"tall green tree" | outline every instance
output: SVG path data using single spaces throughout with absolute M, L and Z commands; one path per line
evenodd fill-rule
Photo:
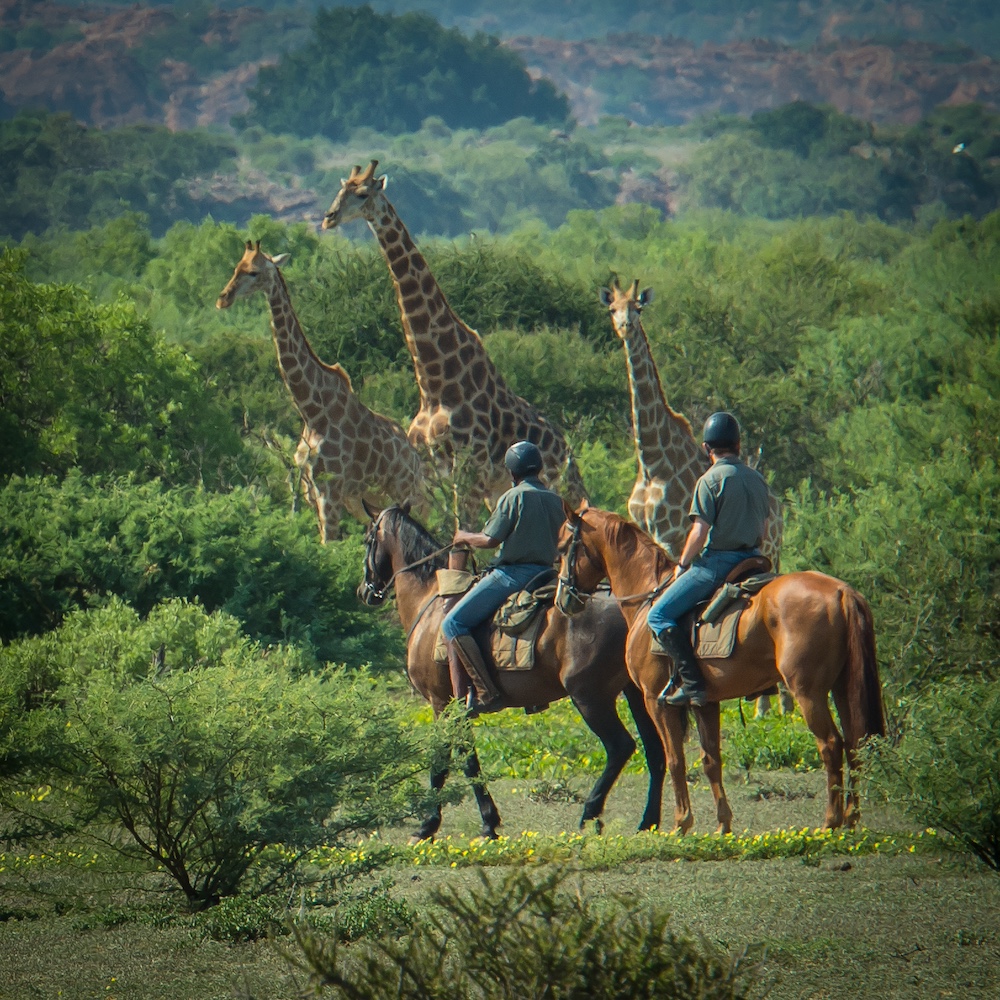
M 428 14 L 380 15 L 369 6 L 322 9 L 317 13 L 312 41 L 300 50 L 284 54 L 275 66 L 261 68 L 257 85 L 249 91 L 251 109 L 236 124 L 259 124 L 274 131 L 341 138 L 360 125 L 390 133 L 416 130 L 425 118 L 438 115 L 450 127 L 486 128 L 520 116 L 556 123 L 568 118 L 569 102 L 547 81 L 532 81 L 520 56 L 502 47 L 497 39 L 479 34 L 470 40 L 454 29 L 445 29 Z

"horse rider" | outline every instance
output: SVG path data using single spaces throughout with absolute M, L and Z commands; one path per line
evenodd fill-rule
M 506 451 L 504 462 L 513 480 L 513 486 L 502 494 L 481 532 L 456 531 L 452 545 L 483 549 L 500 548 L 489 569 L 446 615 L 441 625 L 450 651 L 456 654 L 473 681 L 467 703 L 470 717 L 501 708 L 501 693 L 484 662 L 479 646 L 471 633 L 474 627 L 490 618 L 510 595 L 522 589 L 535 577 L 552 567 L 557 555 L 557 536 L 566 516 L 560 495 L 545 487 L 538 477 L 543 465 L 542 455 L 534 442 L 518 441 Z
M 675 706 L 703 706 L 707 700 L 704 680 L 687 633 L 680 620 L 700 601 L 709 597 L 739 562 L 759 553 L 769 513 L 769 491 L 763 476 L 740 460 L 740 426 L 730 412 L 720 411 L 709 416 L 703 427 L 703 446 L 712 464 L 696 483 L 689 516 L 692 522 L 670 584 L 648 612 L 648 625 L 672 659 L 682 685 L 674 690 L 674 679 L 659 693 L 658 702 Z

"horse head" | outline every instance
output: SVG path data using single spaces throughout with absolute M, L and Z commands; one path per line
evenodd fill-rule
M 585 609 L 587 601 L 606 574 L 604 568 L 584 542 L 583 535 L 586 525 L 584 517 L 589 508 L 585 500 L 579 511 L 575 511 L 564 502 L 566 519 L 560 531 L 558 547 L 561 559 L 555 605 L 566 616 L 577 615 Z
M 405 515 L 409 509 L 409 504 L 381 509 L 371 505 L 362 497 L 362 504 L 371 521 L 365 529 L 364 542 L 365 551 L 363 580 L 357 589 L 357 597 L 364 604 L 371 607 L 380 606 L 386 599 L 392 586 L 394 574 L 393 556 L 391 540 L 395 536 L 385 530 L 384 520 L 393 511 L 398 511 Z

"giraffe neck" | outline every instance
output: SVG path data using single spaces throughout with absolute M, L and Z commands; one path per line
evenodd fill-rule
M 629 323 L 624 341 L 631 396 L 634 436 L 639 466 L 646 477 L 663 476 L 686 466 L 694 460 L 696 466 L 702 459 L 687 419 L 672 409 L 667 402 L 647 338 L 640 322 Z
M 283 276 L 278 272 L 275 281 L 267 291 L 267 300 L 270 312 L 272 333 L 280 372 L 298 410 L 306 423 L 312 428 L 331 409 L 330 404 L 345 401 L 350 392 L 350 385 L 345 373 L 337 366 L 327 366 L 316 356 L 303 331 L 293 307 Z
M 455 314 L 425 260 L 393 206 L 383 195 L 375 201 L 373 214 L 367 221 L 378 242 L 389 268 L 395 288 L 405 336 L 414 364 L 416 378 L 422 399 L 436 399 L 443 384 L 459 382 L 461 371 L 467 370 L 474 360 L 482 360 L 493 370 L 480 337 Z M 461 364 L 456 364 L 456 357 L 461 357 Z

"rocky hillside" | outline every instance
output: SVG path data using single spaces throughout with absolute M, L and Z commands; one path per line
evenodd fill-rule
M 518 37 L 508 43 L 522 55 L 534 74 L 546 76 L 569 95 L 578 121 L 591 125 L 603 114 L 624 114 L 641 124 L 678 124 L 707 113 L 718 112 L 745 115 L 798 100 L 832 105 L 843 113 L 868 121 L 915 122 L 937 105 L 971 103 L 1000 107 L 1000 63 L 967 49 L 913 41 L 894 46 L 843 40 L 804 50 L 762 40 L 698 46 L 683 40 L 642 35 L 617 35 L 602 41 L 561 42 L 543 38 Z M 639 99 L 622 99 L 619 95 L 639 92 Z
M 964 47 L 913 41 L 894 46 L 832 38 L 807 50 L 762 40 L 698 45 L 680 39 L 628 33 L 597 41 L 561 41 L 537 37 L 516 37 L 507 43 L 524 57 L 534 73 L 549 77 L 570 96 L 576 119 L 586 125 L 604 114 L 624 114 L 642 124 L 676 124 L 715 110 L 743 115 L 796 100 L 833 104 L 841 112 L 872 121 L 915 121 L 937 104 L 977 102 L 1000 108 L 1000 63 Z M 246 93 L 266 57 L 234 66 L 198 69 L 206 59 L 156 58 L 154 41 L 182 28 L 170 7 L 67 6 L 56 3 L 0 0 L 0 26 L 8 51 L 0 52 L 0 111 L 7 117 L 19 108 L 40 107 L 68 112 L 82 122 L 104 127 L 145 121 L 179 129 L 197 126 L 227 126 L 231 117 L 247 108 Z M 197 43 L 220 52 L 232 51 L 247 32 L 260 29 L 267 14 L 248 8 L 215 11 Z M 281 33 L 271 35 L 275 56 L 284 43 Z M 48 45 L 29 48 L 20 43 L 35 37 Z

